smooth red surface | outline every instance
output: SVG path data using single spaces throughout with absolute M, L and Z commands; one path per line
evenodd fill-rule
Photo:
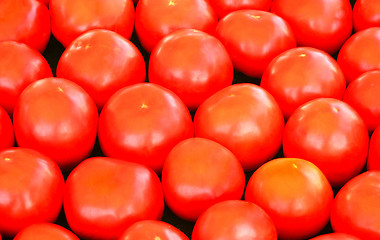
M 376 0 L 357 0 L 353 8 L 353 20 L 354 28 L 356 32 L 372 27 L 380 27 L 380 1 Z
M 373 133 L 370 140 L 369 150 L 367 162 L 367 169 L 370 170 L 380 170 L 380 127 L 377 127 L 375 131 Z
M 74 234 L 70 231 L 61 226 L 55 224 L 49 223 L 37 223 L 29 226 L 20 231 L 15 237 L 14 240 L 54 240 L 79 240 L 79 238 Z
M 331 233 L 327 234 L 321 235 L 311 239 L 309 240 L 360 240 L 360 239 L 352 235 L 347 234 L 343 233 Z
M 124 231 L 132 224 L 138 221 L 146 219 L 159 220 L 162 216 L 164 207 L 164 203 L 162 189 L 160 181 L 156 174 L 150 169 L 142 165 L 117 159 L 102 157 L 94 157 L 84 161 L 71 172 L 66 182 L 64 200 L 64 208 L 66 217 L 71 229 L 81 238 L 94 239 L 115 239 L 121 236 Z
M 15 143 L 14 131 L 13 124 L 7 112 L 0 106 L 0 150 L 8 148 L 13 147 Z
M 235 11 L 245 9 L 252 9 L 256 10 L 269 11 L 271 6 L 272 0 L 208 0 L 208 1 L 215 11 L 219 18 L 220 19 L 222 18 L 228 14 Z
M 163 38 L 156 46 L 150 56 L 149 63 L 149 82 L 158 84 L 171 90 L 180 97 L 190 110 L 196 110 L 198 106 L 213 94 L 225 87 L 231 85 L 233 80 L 233 66 L 230 58 L 225 48 L 219 40 L 212 36 L 203 32 L 196 30 L 185 29 L 177 31 Z

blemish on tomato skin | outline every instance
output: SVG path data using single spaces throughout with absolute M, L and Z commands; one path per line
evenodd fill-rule
M 144 103 L 142 103 L 140 107 L 142 109 L 147 109 L 148 107 L 148 105 Z

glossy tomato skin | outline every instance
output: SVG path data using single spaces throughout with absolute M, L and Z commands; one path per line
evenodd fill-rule
M 350 83 L 344 95 L 343 101 L 347 103 L 355 109 L 359 114 L 364 121 L 367 127 L 369 132 L 373 132 L 378 125 L 380 125 L 380 86 L 380 70 L 374 70 L 362 74 L 355 80 Z
M 94 29 L 107 29 L 118 33 L 128 39 L 131 37 L 134 25 L 135 11 L 132 0 L 116 0 L 112 1 L 96 0 L 78 0 L 74 1 L 68 0 L 51 0 L 49 6 L 51 21 L 52 32 L 56 39 L 65 47 L 66 47 L 76 38 L 85 32 Z
M 0 150 L 8 148 L 13 147 L 15 143 L 14 132 L 14 130 L 12 122 L 7 112 L 0 106 L 0 137 L 1 135 L 0 142 Z
M 257 239 L 276 240 L 277 236 L 276 229 L 270 217 L 257 205 L 249 202 L 238 200 L 230 200 L 221 202 L 214 205 L 207 209 L 198 219 L 194 227 L 191 240 L 253 240 Z
M 154 239 L 167 240 L 189 240 L 189 238 L 182 232 L 178 229 L 171 225 L 165 222 L 154 220 L 142 220 L 131 225 L 122 235 L 118 240 L 150 240 Z
M 319 98 L 308 102 L 298 108 L 288 120 L 284 130 L 283 139 L 283 149 L 285 157 L 295 157 L 305 159 L 313 163 L 322 170 L 332 186 L 338 187 L 343 185 L 353 177 L 360 173 L 365 165 L 368 151 L 369 138 L 367 129 L 363 121 L 357 112 L 347 104 L 340 100 L 329 98 Z
M 268 162 L 264 164 L 254 172 L 249 181 L 245 193 L 245 200 L 256 204 L 262 208 L 272 219 L 277 230 L 278 237 L 281 239 L 305 239 L 313 236 L 320 232 L 327 224 L 329 220 L 330 211 L 333 199 L 333 191 L 328 181 L 324 175 L 315 165 L 308 161 L 302 159 L 292 158 L 280 158 Z
M 42 53 L 45 49 L 49 41 L 51 29 L 50 26 L 50 17 L 48 8 L 40 1 L 32 0 L 2 0 L 0 3 L 0 11 L 2 15 L 0 23 L 0 41 L 15 41 L 24 43 Z
M 281 109 L 284 115 L 285 119 L 288 119 L 295 109 L 310 100 L 322 97 L 330 97 L 342 100 L 346 87 L 346 82 L 342 71 L 334 59 L 326 53 L 317 49 L 308 47 L 299 47 L 286 51 L 274 58 L 265 71 L 261 80 L 260 86 L 267 90 L 275 98 Z
M 86 160 L 79 164 L 70 174 L 66 182 L 64 200 L 64 208 L 66 217 L 71 229 L 81 238 L 94 239 L 115 239 L 121 236 L 124 230 L 137 221 L 147 219 L 157 220 L 162 218 L 164 203 L 162 189 L 160 181 L 157 175 L 150 169 L 140 164 L 125 161 L 106 157 L 95 157 Z
M 326 234 L 315 237 L 309 240 L 360 240 L 360 239 L 352 235 L 351 235 L 344 233 L 328 233 L 330 234 Z
M 154 46 L 165 36 L 179 29 L 197 29 L 212 34 L 215 30 L 216 25 L 218 20 L 216 14 L 207 1 L 203 0 L 183 0 L 179 1 L 171 0 L 140 0 L 137 5 L 136 10 L 136 19 L 135 26 L 136 32 L 141 43 L 145 50 L 149 53 L 153 50 Z
M 369 148 L 369 150 L 367 162 L 367 169 L 370 170 L 380 170 L 380 127 L 377 127 L 371 136 Z
M 233 78 L 233 66 L 230 58 L 225 48 L 219 40 L 208 34 L 197 30 L 187 29 L 179 30 L 163 38 L 156 46 L 150 55 L 149 64 L 149 82 L 158 84 L 171 90 L 181 98 L 181 99 L 190 110 L 196 110 L 199 105 L 214 93 L 232 84 Z
M 345 75 L 347 82 L 350 83 L 364 73 L 373 70 L 380 70 L 380 27 L 374 27 L 359 32 L 354 34 L 345 42 L 340 51 L 338 55 L 337 61 L 342 70 Z
M 219 21 L 216 30 L 216 37 L 223 43 L 231 57 L 234 67 L 239 71 L 251 77 L 260 78 L 266 68 L 273 58 L 284 51 L 296 46 L 296 41 L 290 26 L 281 18 L 274 14 L 268 12 L 256 10 L 239 10 L 229 14 Z
M 271 10 L 274 13 L 285 19 L 291 27 L 297 39 L 298 46 L 310 46 L 327 52 L 330 54 L 336 53 L 346 40 L 351 34 L 353 25 L 352 22 L 352 9 L 349 0 L 273 0 Z
M 99 110 L 101 110 L 106 101 L 118 90 L 126 86 L 145 81 L 146 73 L 144 60 L 141 54 L 134 44 L 117 33 L 107 30 L 98 29 L 89 31 L 78 37 L 68 46 L 58 62 L 57 69 L 57 77 L 70 79 L 85 89 L 97 105 Z
M 22 229 L 34 223 L 47 222 L 54 222 L 57 218 L 62 206 L 64 181 L 61 171 L 55 162 L 49 158 L 33 150 L 19 147 L 6 149 L 0 152 L 0 186 L 2 197 L 0 200 L 0 232 L 3 237 L 6 236 L 13 237 Z
M 123 88 L 114 94 L 106 104 L 103 109 L 100 116 L 98 133 L 99 141 L 102 151 L 106 156 L 118 158 L 140 163 L 150 167 L 159 174 L 162 170 L 163 163 L 171 149 L 179 142 L 183 140 L 194 136 L 194 129 L 192 120 L 189 111 L 180 99 L 172 92 L 158 85 L 150 83 L 142 83 Z
M 164 163 L 162 174 L 162 182 L 165 200 L 170 209 L 179 217 L 188 221 L 196 221 L 200 214 L 215 203 L 227 200 L 237 200 L 242 198 L 245 185 L 245 177 L 243 169 L 238 159 L 226 148 L 214 141 L 202 138 L 190 138 L 179 143 L 172 149 Z
M 269 11 L 271 6 L 272 0 L 220 0 L 208 0 L 210 4 L 213 8 L 218 16 L 219 19 L 221 19 L 228 14 L 235 11 L 245 9 L 252 9 L 256 10 Z
M 14 240 L 37 240 L 35 239 L 44 240 L 79 240 L 79 238 L 74 234 L 70 231 L 61 226 L 55 224 L 49 223 L 37 223 L 29 226 L 23 229 L 15 236 Z
M 380 2 L 376 0 L 357 0 L 353 8 L 353 22 L 354 28 L 356 32 L 372 27 L 380 27 Z
M 336 232 L 342 232 L 354 235 L 361 239 L 370 240 L 375 240 L 380 239 L 380 210 L 378 206 L 380 199 L 380 171 L 370 171 L 363 173 L 349 181 L 338 193 L 334 201 L 330 216 L 332 228 Z
M 273 97 L 266 91 L 262 88 L 256 85 L 248 83 L 243 83 L 230 86 L 221 90 L 209 98 L 203 103 L 199 107 L 194 117 L 195 136 L 207 138 L 217 142 L 229 149 L 240 161 L 245 171 L 254 170 L 265 162 L 273 158 L 277 153 L 281 145 L 281 139 L 284 126 L 284 119 L 281 110 Z
M 1 83 L 0 88 L 0 105 L 6 109 L 10 116 L 12 116 L 15 103 L 23 90 L 31 83 L 37 80 L 53 76 L 52 72 L 48 63 L 38 51 L 24 44 L 11 41 L 0 42 L 0 79 Z
M 48 156 L 58 163 L 62 170 L 68 170 L 76 165 L 90 154 L 94 146 L 97 132 L 98 112 L 95 104 L 87 93 L 78 85 L 68 80 L 60 78 L 46 78 L 37 81 L 29 85 L 21 94 L 14 110 L 14 126 L 16 139 L 19 146 L 24 147 L 32 148 Z

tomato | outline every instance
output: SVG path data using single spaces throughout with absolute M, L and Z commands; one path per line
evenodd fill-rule
M 0 137 L 1 135 L 0 142 L 0 150 L 7 148 L 13 147 L 15 143 L 14 134 L 14 130 L 12 122 L 7 112 L 0 106 Z
M 138 49 L 128 40 L 116 33 L 108 30 L 99 30 L 92 30 L 75 39 L 65 50 L 60 59 L 57 66 L 57 77 L 67 78 L 82 86 L 95 102 L 100 110 L 107 100 L 119 89 L 126 86 L 145 81 L 146 73 L 144 60 Z M 99 64 L 100 58 L 102 62 Z
M 296 46 L 296 40 L 289 25 L 281 18 L 271 13 L 257 10 L 239 10 L 229 14 L 219 21 L 216 30 L 216 36 L 225 46 L 232 60 L 234 67 L 239 71 L 251 77 L 260 78 L 266 68 L 273 58 L 284 51 Z
M 360 239 L 352 235 L 347 234 L 343 233 L 329 233 L 331 234 L 327 234 L 321 235 L 311 239 L 309 240 L 360 240 Z
M 50 0 L 37 0 L 43 3 L 48 7 L 49 7 L 49 4 Z
M 163 38 L 156 46 L 152 52 L 149 61 L 149 82 L 155 83 L 165 87 L 177 94 L 190 110 L 196 110 L 201 103 L 217 91 L 232 84 L 233 78 L 233 66 L 230 58 L 226 50 L 220 41 L 214 37 L 206 33 L 196 30 L 186 29 L 184 30 L 179 30 Z
M 55 162 L 49 158 L 33 150 L 19 147 L 2 150 L 0 153 L 0 190 L 1 194 L 0 203 L 0 232 L 2 236 L 14 237 L 20 230 L 34 223 L 47 222 L 54 222 L 57 218 L 62 206 L 64 181 L 61 171 Z
M 380 170 L 380 125 L 379 125 L 372 134 L 370 142 L 369 149 L 367 164 L 367 169 L 370 170 Z
M 228 14 L 235 11 L 245 9 L 250 9 L 268 11 L 270 10 L 270 8 L 272 0 L 208 0 L 210 4 L 213 8 L 220 19 L 227 15 Z
M 380 125 L 380 80 L 380 70 L 373 70 L 375 71 L 370 71 L 363 74 L 358 78 L 350 83 L 344 95 L 343 101 L 344 101 L 353 107 L 359 114 L 364 121 L 368 129 L 368 131 L 373 132 L 378 125 Z
M 352 21 L 352 9 L 349 0 L 273 0 L 271 10 L 274 13 L 285 19 L 290 25 L 296 37 L 299 46 L 310 46 L 327 52 L 330 54 L 336 53 L 351 34 L 353 26 Z
M 379 206 L 380 198 L 380 171 L 368 171 L 350 180 L 338 193 L 334 201 L 331 213 L 331 224 L 334 231 L 348 233 L 356 236 L 361 239 L 370 240 L 376 240 L 380 239 L 380 210 Z
M 249 181 L 245 193 L 245 200 L 255 203 L 259 206 L 271 217 L 277 230 L 278 237 L 281 239 L 303 239 L 313 236 L 321 231 L 327 224 L 329 220 L 330 211 L 333 199 L 333 191 L 328 181 L 322 172 L 312 163 L 302 159 L 292 158 L 280 158 L 268 162 L 263 165 L 254 172 Z
M 3 42 L 0 42 L 0 85 L 0 105 L 5 108 L 11 117 L 13 113 L 14 106 L 19 96 L 24 89 L 26 87 L 31 83 L 37 80 L 53 76 L 52 72 L 48 63 L 42 55 L 36 50 L 31 48 L 24 44 L 11 41 L 7 41 Z
M 57 240 L 79 240 L 79 238 L 73 234 L 73 233 L 66 229 L 58 225 L 50 223 L 37 223 L 29 226 L 20 231 L 15 237 L 14 240 L 52 240 L 52 239 Z
M 86 31 L 94 29 L 108 29 L 116 32 L 128 39 L 131 37 L 134 25 L 135 11 L 132 0 L 115 0 L 111 1 L 97 0 L 51 0 L 49 5 L 51 17 L 51 22 L 52 32 L 56 39 L 65 47 L 66 47 L 76 38 Z
M 285 119 L 289 118 L 296 108 L 310 100 L 322 97 L 329 97 L 338 99 L 342 99 L 346 88 L 346 82 L 343 73 L 337 63 L 331 56 L 324 52 L 314 48 L 304 47 L 300 47 L 286 51 L 274 58 L 268 67 L 265 71 L 261 80 L 260 86 L 267 90 L 275 98 L 281 109 L 284 115 Z
M 285 157 L 295 157 L 304 159 L 310 161 L 320 168 L 330 182 L 332 186 L 338 187 L 343 185 L 353 177 L 360 173 L 365 165 L 368 151 L 369 140 L 367 128 L 358 113 L 351 107 L 347 104 L 339 100 L 330 98 L 319 98 L 308 102 L 296 109 L 289 119 L 285 127 L 283 137 L 283 149 Z
M 103 152 L 106 156 L 118 158 L 140 163 L 150 167 L 158 173 L 160 173 L 165 159 L 172 148 L 180 141 L 188 138 L 193 137 L 194 133 L 192 120 L 189 111 L 180 99 L 172 92 L 158 85 L 149 83 L 142 83 L 123 88 L 114 94 L 105 105 L 100 115 L 98 135 L 100 145 Z
M 372 27 L 380 27 L 380 2 L 376 0 L 357 0 L 353 8 L 353 22 L 354 28 L 356 32 Z
M 42 53 L 45 49 L 49 41 L 50 35 L 50 17 L 48 8 L 40 1 L 32 0 L 0 0 L 0 7 L 1 16 L 0 27 L 0 41 L 15 41 L 24 43 Z
M 119 240 L 157 240 L 190 240 L 187 236 L 179 230 L 173 226 L 165 222 L 154 220 L 144 220 L 135 223 L 130 226 L 122 235 Z
M 202 138 L 190 138 L 179 143 L 171 150 L 164 164 L 162 174 L 162 182 L 165 200 L 166 203 L 175 214 L 183 219 L 190 221 L 196 221 L 200 214 L 215 203 L 227 200 L 241 199 L 245 185 L 245 177 L 243 169 L 239 161 L 228 149 L 213 141 Z
M 84 90 L 76 84 L 68 80 L 59 78 L 45 78 L 32 83 L 21 94 L 14 110 L 14 127 L 16 140 L 19 146 L 24 147 L 32 148 L 48 156 L 57 162 L 60 167 L 64 170 L 70 169 L 84 159 L 91 153 L 96 139 L 98 116 L 97 108 L 95 104 Z
M 162 38 L 176 30 L 190 28 L 200 30 L 209 33 L 213 33 L 218 20 L 215 13 L 206 0 L 183 0 L 179 1 L 175 0 L 140 0 L 137 5 L 136 10 L 136 15 L 135 30 L 142 45 L 147 52 L 151 52 L 154 47 L 159 41 Z
M 258 206 L 252 203 L 239 200 L 230 200 L 221 202 L 214 205 L 207 209 L 198 219 L 194 227 L 191 240 L 217 240 L 221 239 L 238 240 L 254 240 L 258 239 L 273 240 L 277 240 L 277 235 L 275 227 L 269 216 Z
M 342 70 L 345 75 L 347 82 L 349 83 L 357 78 L 362 74 L 368 71 L 379 69 L 380 71 L 380 28 L 374 27 L 359 32 L 350 37 L 344 44 L 341 49 L 338 56 L 337 61 Z
M 160 219 L 163 213 L 164 203 L 162 189 L 160 181 L 156 174 L 150 169 L 142 165 L 117 159 L 102 157 L 95 157 L 86 160 L 79 164 L 70 174 L 66 182 L 64 200 L 64 208 L 67 220 L 71 229 L 81 238 L 96 239 L 115 239 L 121 236 L 124 230 L 137 221 L 147 219 Z
M 202 103 L 195 114 L 194 118 L 195 136 L 207 138 L 217 142 L 229 149 L 240 161 L 245 171 L 254 170 L 265 162 L 273 158 L 277 153 L 281 145 L 281 139 L 284 126 L 284 119 L 281 110 L 273 97 L 266 91 L 262 88 L 256 85 L 247 83 L 236 84 L 221 90 Z

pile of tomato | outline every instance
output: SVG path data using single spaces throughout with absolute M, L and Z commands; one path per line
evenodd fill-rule
M 112 0 L 0 0 L 0 238 L 22 240 L 32 239 L 207 240 L 380 240 L 380 0 Z

